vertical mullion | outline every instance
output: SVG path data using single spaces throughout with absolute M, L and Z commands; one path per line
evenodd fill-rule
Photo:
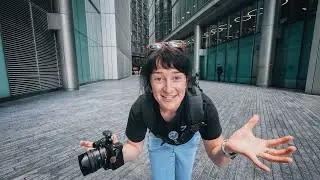
M 242 37 L 243 23 L 243 9 L 241 9 L 240 14 L 240 39 Z
M 216 74 L 217 74 L 216 70 L 217 66 L 217 62 L 218 48 L 219 38 L 220 32 L 219 27 L 220 29 L 220 19 L 218 19 L 217 24 L 217 36 L 216 45 L 215 52 L 216 50 L 215 55 L 215 71 L 214 80 L 216 78 Z
M 230 29 L 230 15 L 228 16 L 227 25 L 227 38 L 225 42 L 226 43 L 225 48 L 225 57 L 224 68 L 225 68 L 224 72 L 226 72 L 227 58 L 228 50 L 227 52 L 228 48 L 229 37 Z M 224 80 L 226 83 L 226 73 L 224 73 Z
M 57 65 L 57 70 L 59 85 L 60 88 L 62 85 L 61 81 L 60 68 L 59 61 L 58 52 L 57 48 L 58 49 L 56 34 L 55 32 L 53 35 L 54 36 L 55 50 L 56 54 L 55 54 Z M 81 53 L 81 49 L 80 47 L 80 51 Z
M 32 6 L 30 0 L 28 0 L 30 13 L 31 24 L 32 28 L 32 32 L 34 43 L 35 56 L 37 65 L 38 76 L 39 86 L 40 89 L 39 90 L 43 89 L 41 87 L 41 82 L 40 75 L 39 66 L 38 57 L 37 46 L 36 41 L 35 30 L 33 17 Z
M 239 68 L 238 64 L 239 62 L 240 46 L 240 40 L 242 37 L 243 21 L 243 9 L 241 9 L 240 12 L 240 31 L 238 41 L 238 48 L 237 59 L 236 74 L 236 82 L 239 82 L 237 81 L 238 79 L 238 66 Z
M 260 0 L 257 1 L 256 10 L 257 8 L 256 13 L 256 24 L 255 33 L 257 33 L 259 29 L 260 23 L 260 8 L 259 4 Z
M 256 27 L 254 32 L 253 39 L 253 46 L 252 50 L 251 65 L 250 80 L 250 84 L 252 84 L 252 80 L 253 68 L 254 57 L 255 53 L 256 37 L 258 24 L 258 20 L 257 20 L 259 16 L 259 15 L 260 14 L 256 15 L 256 19 L 255 26 Z M 257 13 L 259 13 L 259 4 L 257 0 L 256 5 Z

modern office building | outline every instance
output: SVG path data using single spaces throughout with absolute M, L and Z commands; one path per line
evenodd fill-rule
M 199 72 L 202 80 L 217 81 L 216 67 L 219 63 L 223 68 L 222 80 L 226 82 L 242 83 L 268 87 L 276 87 L 302 90 L 311 94 L 320 94 L 320 24 L 320 3 L 316 0 L 241 0 L 237 1 L 227 0 L 149 0 L 150 15 L 149 42 L 164 41 L 175 39 L 181 39 L 186 41 L 190 60 L 193 64 L 194 72 Z
M 131 45 L 132 57 L 133 67 L 137 67 L 141 66 L 145 57 L 145 46 L 148 45 L 149 39 L 149 23 L 148 18 L 149 14 L 148 7 L 148 0 L 131 0 L 131 28 L 132 32 L 131 37 Z
M 51 90 L 59 88 L 63 88 L 67 90 L 74 90 L 79 88 L 79 85 L 107 79 L 120 79 L 131 75 L 132 63 L 131 51 L 130 8 L 130 1 L 106 0 L 0 0 L 0 99 L 22 96 Z

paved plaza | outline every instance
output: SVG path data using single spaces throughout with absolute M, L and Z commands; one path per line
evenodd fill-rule
M 58 91 L 0 104 L 0 179 L 19 179 L 24 180 L 37 179 L 41 180 L 48 179 L 59 179 L 63 180 L 74 179 L 125 179 L 129 180 L 144 179 L 151 179 L 150 162 L 146 148 L 136 161 L 127 163 L 122 167 L 114 171 L 101 169 L 90 175 L 83 177 L 78 166 L 77 156 L 85 151 L 79 144 L 79 140 L 99 140 L 102 136 L 102 131 L 108 129 L 116 133 L 121 141 L 127 140 L 124 134 L 128 115 L 131 106 L 140 93 L 138 76 L 133 76 L 126 79 L 100 82 L 81 86 L 79 91 L 68 92 L 64 91 Z M 193 172 L 193 179 L 222 179 L 257 180 L 263 179 L 286 180 L 293 179 L 320 180 L 320 96 L 308 95 L 303 93 L 271 88 L 261 88 L 253 86 L 205 81 L 200 81 L 200 85 L 204 91 L 214 102 L 218 110 L 225 137 L 229 137 L 234 131 L 242 126 L 254 114 L 261 115 L 261 122 L 253 129 L 256 136 L 264 138 L 274 138 L 286 135 L 291 135 L 295 137 L 293 144 L 297 147 L 297 151 L 293 156 L 295 161 L 291 164 L 265 163 L 272 169 L 271 173 L 262 172 L 243 156 L 236 157 L 231 164 L 224 168 L 219 168 L 212 163 L 205 153 L 204 146 L 200 143 Z

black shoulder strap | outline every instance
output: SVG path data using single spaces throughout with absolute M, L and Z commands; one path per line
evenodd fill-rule
M 198 87 L 194 87 L 193 85 L 191 92 L 189 91 L 188 90 L 189 96 L 189 108 L 191 123 L 191 125 L 198 124 L 202 122 L 204 118 L 203 101 L 200 89 Z

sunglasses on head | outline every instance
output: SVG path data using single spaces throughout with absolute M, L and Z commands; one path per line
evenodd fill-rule
M 180 50 L 184 51 L 185 49 L 185 45 L 186 43 L 184 41 L 180 40 L 170 40 L 172 41 L 164 42 L 159 42 L 148 45 L 147 48 L 149 51 L 149 52 L 161 49 L 163 46 L 167 46 L 180 49 Z

